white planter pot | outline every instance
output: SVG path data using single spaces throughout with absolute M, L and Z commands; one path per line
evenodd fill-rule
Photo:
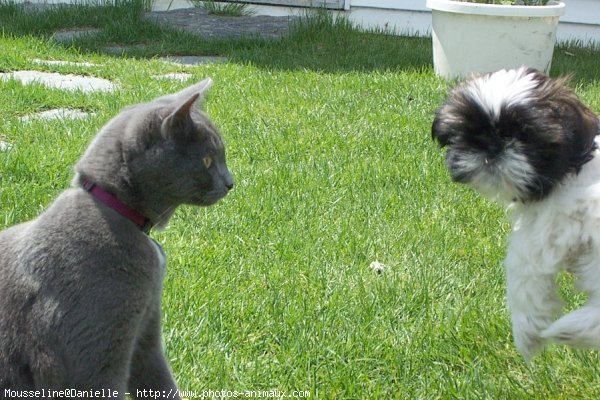
M 549 73 L 554 48 L 559 17 L 565 13 L 565 4 L 561 2 L 551 2 L 545 6 L 519 6 L 470 3 L 448 0 L 427 0 L 426 5 L 432 9 L 432 36 L 434 69 L 437 74 L 448 78 L 463 77 L 473 73 L 484 73 L 506 68 L 515 68 L 526 65 Z

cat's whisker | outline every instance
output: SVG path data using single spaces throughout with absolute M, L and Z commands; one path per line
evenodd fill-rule
M 160 213 L 158 215 L 152 222 L 154 223 L 156 227 L 160 229 L 164 228 L 165 225 L 168 220 L 168 218 L 164 218 L 164 217 L 169 216 L 173 213 L 177 206 L 178 205 L 174 205 L 169 207 Z M 162 220 L 166 219 L 166 221 Z

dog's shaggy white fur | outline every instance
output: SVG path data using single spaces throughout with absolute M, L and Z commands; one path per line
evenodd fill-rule
M 514 339 L 517 347 L 526 358 L 530 358 L 542 348 L 545 339 L 577 347 L 600 348 L 600 154 L 596 149 L 593 159 L 584 165 L 580 173 L 568 178 L 543 201 L 528 203 L 514 203 L 512 207 L 513 229 L 509 239 L 508 252 L 506 259 L 508 304 L 511 309 Z M 556 275 L 564 269 L 576 275 L 578 288 L 588 293 L 589 297 L 585 306 L 568 314 L 553 322 L 560 313 L 563 305 L 557 294 Z
M 454 89 L 446 102 L 438 111 L 432 127 L 432 134 L 442 147 L 447 147 L 446 162 L 454 180 L 469 185 L 487 197 L 509 204 L 513 226 L 506 259 L 508 305 L 511 312 L 514 341 L 519 351 L 528 359 L 539 353 L 547 341 L 588 348 L 600 348 L 600 156 L 596 139 L 600 131 L 598 119 L 566 86 L 566 79 L 554 80 L 532 69 L 522 68 L 515 70 L 505 70 L 471 79 Z M 556 274 L 564 270 L 574 273 L 578 288 L 590 295 L 584 306 L 558 319 L 563 306 L 557 292 Z

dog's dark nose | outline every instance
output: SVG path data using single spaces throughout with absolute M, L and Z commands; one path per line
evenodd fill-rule
M 233 181 L 229 181 L 231 182 L 226 183 L 226 186 L 228 190 L 233 190 L 231 189 L 235 186 L 234 185 Z

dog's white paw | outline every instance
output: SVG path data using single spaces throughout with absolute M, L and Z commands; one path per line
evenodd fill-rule
M 537 318 L 522 314 L 517 315 L 513 315 L 512 319 L 513 337 L 515 345 L 520 354 L 528 361 L 541 352 L 545 345 L 545 340 L 541 335 L 542 330 L 549 325 L 550 322 L 543 318 Z
M 538 332 L 528 332 L 521 330 L 517 330 L 513 329 L 514 342 L 517 349 L 522 356 L 528 361 L 541 352 L 544 347 L 545 342 Z
M 588 306 L 585 306 L 564 316 L 552 324 L 546 329 L 542 331 L 541 337 L 558 343 L 580 348 L 600 348 L 600 308 Z

